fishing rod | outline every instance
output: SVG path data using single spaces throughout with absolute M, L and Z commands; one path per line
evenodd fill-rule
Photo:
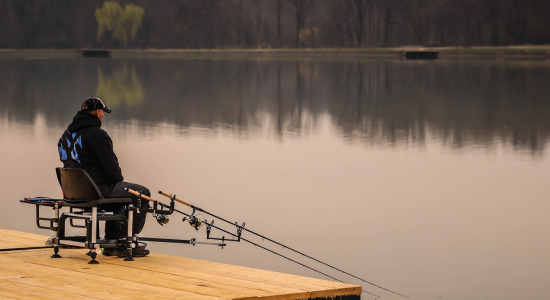
M 47 245 L 45 246 L 34 246 L 24 247 L 6 248 L 0 249 L 0 252 L 23 251 L 26 250 L 33 250 L 44 249 L 53 248 L 56 246 L 54 245 Z M 68 248 L 75 248 L 74 246 L 66 245 L 60 245 L 57 247 Z
M 240 236 L 243 230 L 290 250 L 347 275 L 365 282 L 373 286 L 405 298 L 410 298 L 406 296 L 380 286 L 330 265 L 301 252 L 289 247 L 248 229 L 244 228 L 245 224 L 240 225 L 236 222 L 234 223 L 226 219 L 209 212 L 199 207 L 177 198 L 173 195 L 165 193 L 159 190 L 158 193 L 168 198 L 172 201 L 175 201 L 185 205 L 193 209 L 193 213 L 189 214 L 177 209 L 172 210 L 185 216 L 183 220 L 184 222 L 188 218 L 190 225 L 197 230 L 203 225 L 202 221 L 198 217 L 194 216 L 195 212 L 199 211 L 237 227 L 237 234 L 233 233 L 214 225 L 214 220 L 212 220 L 210 224 L 205 218 L 204 222 L 207 227 L 207 239 L 215 239 L 225 241 L 238 241 L 243 240 L 253 245 L 297 264 L 339 282 L 343 282 L 343 281 L 316 269 L 295 260 L 289 257 L 267 248 Z M 220 231 L 228 234 L 236 238 L 229 240 L 222 236 L 222 238 L 214 238 L 210 237 L 210 231 L 212 227 Z M 127 188 L 127 191 L 137 196 L 141 196 L 139 192 Z M 155 202 L 162 206 L 166 206 L 167 205 L 150 198 L 146 200 Z M 380 296 L 364 290 L 362 291 L 373 296 L 378 299 Z
M 26 247 L 8 248 L 0 249 L 0 252 L 19 251 L 26 250 L 32 250 L 41 249 L 52 248 L 55 246 L 51 245 L 53 246 L 42 246 Z
M 238 230 L 237 234 L 236 234 L 214 225 L 214 219 L 210 224 L 205 218 L 204 222 L 194 215 L 195 210 L 200 211 L 229 223 L 230 222 L 192 205 L 182 200 L 175 198 L 175 195 L 170 195 L 159 191 L 159 193 L 194 209 L 192 215 L 176 209 L 172 210 L 185 216 L 183 220 L 184 222 L 188 218 L 190 225 L 197 230 L 205 223 L 207 227 L 207 239 L 213 239 L 225 241 L 234 241 L 238 242 L 242 240 L 249 243 L 254 246 L 260 248 L 278 256 L 288 260 L 308 269 L 332 279 L 343 283 L 343 281 L 330 275 L 297 261 L 289 257 L 258 244 L 250 240 L 241 237 L 241 232 L 244 227 L 244 223 L 240 226 L 236 223 L 231 225 L 237 226 Z M 237 239 L 227 239 L 223 236 L 220 238 L 213 238 L 209 236 L 211 228 L 213 228 L 230 235 L 231 235 Z M 171 242 L 167 239 L 162 239 L 146 238 L 140 237 L 139 239 L 147 241 L 152 241 Z M 168 205 L 150 198 L 149 199 L 145 198 L 146 200 L 153 201 L 166 208 Z M 379 299 L 380 296 L 365 290 L 361 290 L 364 292 L 375 297 L 375 299 Z M 129 189 L 127 191 L 139 197 L 139 192 Z M 164 224 L 168 223 L 168 218 L 164 223 Z M 179 239 L 174 241 L 179 242 Z M 160 221 L 159 224 L 163 225 Z
M 205 213 L 211 216 L 221 220 L 227 223 L 232 224 L 237 226 L 239 231 L 238 234 L 238 238 L 245 239 L 240 237 L 240 232 L 244 230 L 245 231 L 257 236 L 261 238 L 269 241 L 293 252 L 301 255 L 316 262 L 347 275 L 373 286 L 383 290 L 405 298 L 409 298 L 409 297 L 383 287 L 379 285 L 345 271 L 333 266 L 313 257 L 292 248 L 251 230 L 244 228 L 244 222 L 242 226 L 238 226 L 236 222 L 234 223 L 227 220 L 202 209 L 182 200 L 175 197 L 175 195 L 171 195 L 163 192 L 159 190 L 158 193 L 164 196 L 190 207 L 194 209 Z M 271 251 L 271 250 L 263 248 L 266 250 Z M 328 276 L 334 279 L 336 279 L 332 277 Z

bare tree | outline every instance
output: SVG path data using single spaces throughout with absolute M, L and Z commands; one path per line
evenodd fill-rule
M 346 37 L 351 40 L 354 47 L 362 47 L 365 40 L 365 22 L 367 18 L 369 2 L 373 0 L 338 0 L 331 2 L 331 13 L 332 23 L 339 27 L 341 31 L 343 31 Z
M 368 10 L 368 0 L 354 0 L 350 1 L 347 1 L 348 5 L 353 12 L 355 12 L 355 21 L 352 27 L 355 33 L 356 46 L 360 47 L 364 45 L 363 44 L 365 22 Z
M 293 0 L 292 3 L 295 15 L 296 24 L 295 47 L 297 48 L 301 48 L 300 39 L 300 34 L 305 25 L 306 20 L 311 12 L 312 4 L 312 0 Z
M 282 47 L 281 32 L 281 17 L 283 10 L 283 4 L 284 4 L 283 0 L 277 0 L 275 1 L 277 16 L 277 47 L 281 48 Z

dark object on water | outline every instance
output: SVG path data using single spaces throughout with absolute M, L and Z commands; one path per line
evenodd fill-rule
M 406 51 L 404 52 L 403 53 L 403 57 L 408 60 L 421 59 L 423 60 L 428 59 L 437 59 L 439 54 L 439 52 L 429 51 Z
M 85 50 L 81 50 L 81 52 L 82 56 L 87 57 L 110 57 L 110 55 L 111 51 L 109 50 L 90 49 L 89 49 Z

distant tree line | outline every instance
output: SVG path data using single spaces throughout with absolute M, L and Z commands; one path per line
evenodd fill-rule
M 104 6 L 104 0 L 0 0 L 0 48 L 86 48 L 90 47 L 109 48 L 182 48 L 197 49 L 226 48 L 292 48 L 383 47 L 407 45 L 442 46 L 489 46 L 550 43 L 550 1 L 538 0 L 170 0 L 156 1 L 150 0 L 111 0 L 122 8 L 132 7 L 134 20 L 122 29 L 134 31 L 125 42 L 117 38 L 102 38 L 108 30 L 106 21 L 97 18 L 96 11 Z M 114 37 L 117 33 L 111 31 L 109 36 Z

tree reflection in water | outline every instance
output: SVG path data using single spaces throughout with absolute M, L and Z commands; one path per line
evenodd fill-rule
M 31 122 L 39 112 L 59 127 L 65 124 L 81 100 L 91 95 L 100 96 L 116 110 L 111 119 L 123 122 L 133 119 L 154 123 L 165 122 L 184 127 L 193 126 L 230 129 L 242 137 L 251 136 L 256 132 L 271 132 L 282 141 L 287 134 L 300 134 L 315 131 L 319 116 L 328 114 L 333 125 L 345 139 L 370 145 L 423 145 L 428 137 L 437 139 L 443 144 L 455 149 L 471 145 L 488 148 L 504 143 L 516 148 L 538 153 L 546 147 L 550 130 L 550 120 L 546 115 L 550 108 L 546 99 L 550 89 L 545 79 L 550 76 L 550 64 L 537 61 L 420 61 L 346 59 L 333 60 L 251 59 L 145 59 L 117 58 L 105 59 L 61 58 L 32 60 L 15 58 L 0 60 L 0 113 L 19 122 Z

